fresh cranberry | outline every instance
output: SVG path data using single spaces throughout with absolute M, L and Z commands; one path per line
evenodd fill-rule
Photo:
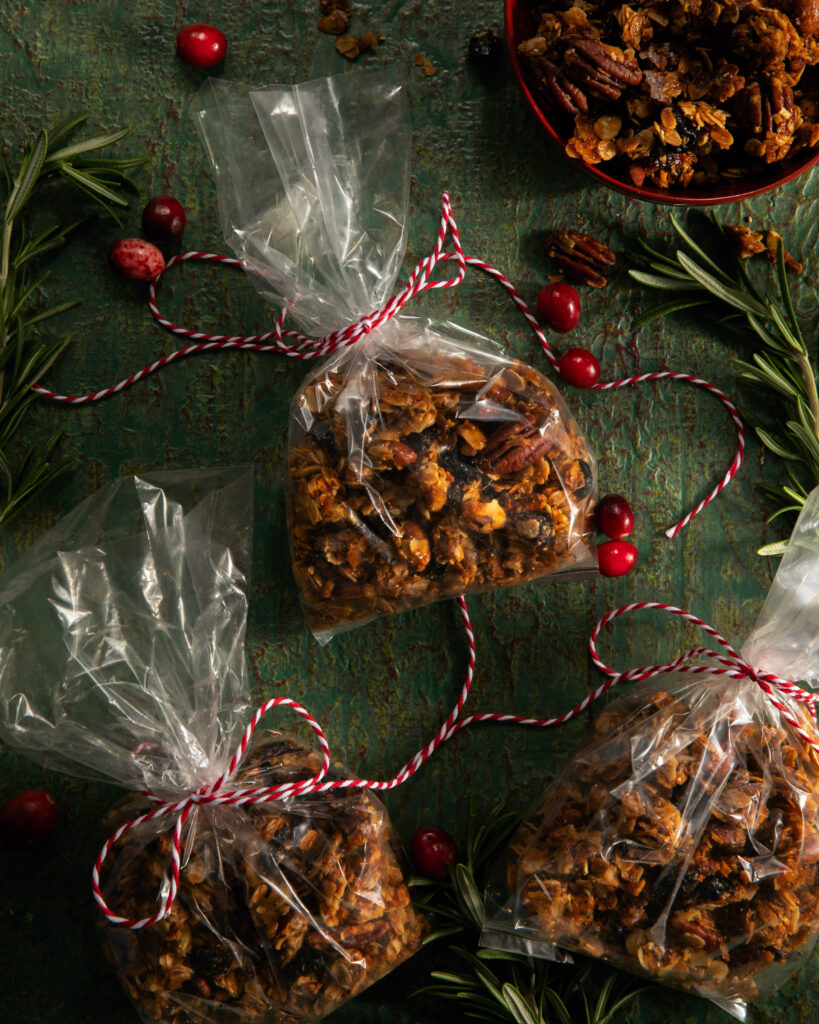
M 163 254 L 155 245 L 138 238 L 126 238 L 118 241 L 110 248 L 108 257 L 110 265 L 123 276 L 131 280 L 150 281 L 161 273 L 165 266 L 165 260 Z
M 600 378 L 600 366 L 598 361 L 592 353 L 585 349 L 576 347 L 568 349 L 560 359 L 558 365 L 558 369 L 562 377 L 569 383 L 580 388 L 589 388 L 594 386 Z
M 227 47 L 227 40 L 223 33 L 213 26 L 201 23 L 184 26 L 176 36 L 176 54 L 185 63 L 198 68 L 206 68 L 214 66 L 224 59 Z
M 607 577 L 619 577 L 628 573 L 636 566 L 638 555 L 637 548 L 630 542 L 623 540 L 610 540 L 599 545 L 597 550 L 598 554 L 598 565 L 600 573 Z
M 537 309 L 541 322 L 546 326 L 558 332 L 564 333 L 570 331 L 576 327 L 580 318 L 580 300 L 577 292 L 573 287 L 563 282 L 554 282 L 542 288 L 537 299 Z
M 634 525 L 634 520 L 631 508 L 625 497 L 617 494 L 610 494 L 603 497 L 600 501 L 597 508 L 597 523 L 598 529 L 611 539 L 617 541 L 622 540 L 632 533 Z
M 447 874 L 447 866 L 456 864 L 457 856 L 455 844 L 451 836 L 441 828 L 435 827 L 425 827 L 417 829 L 410 842 L 410 854 L 415 867 L 422 873 L 434 879 L 444 879 Z
M 51 832 L 57 822 L 57 803 L 49 793 L 39 790 L 20 792 L 0 807 L 0 840 L 7 845 L 17 848 L 29 847 L 38 843 Z
M 150 200 L 143 210 L 142 215 L 142 223 L 143 233 L 150 239 L 163 244 L 171 244 L 177 242 L 180 238 L 186 225 L 186 215 L 183 206 L 177 199 L 170 195 L 161 195 Z

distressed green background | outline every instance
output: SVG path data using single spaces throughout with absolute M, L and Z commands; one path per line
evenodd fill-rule
M 82 497 L 110 477 L 151 469 L 252 462 L 257 470 L 255 562 L 247 647 L 258 697 L 287 693 L 305 703 L 326 727 L 334 750 L 357 774 L 388 775 L 428 739 L 457 696 L 465 666 L 465 646 L 453 604 L 438 605 L 341 636 L 323 650 L 310 638 L 299 609 L 287 558 L 281 487 L 288 404 L 304 368 L 283 358 L 230 353 L 188 360 L 104 403 L 81 410 L 38 405 L 21 440 L 37 443 L 59 424 L 79 465 L 1 537 L 6 561 Z M 139 233 L 139 210 L 151 195 L 171 190 L 188 210 L 187 247 L 223 251 L 212 181 L 187 111 L 204 75 L 176 61 L 173 36 L 183 24 L 204 20 L 220 26 L 230 41 L 221 76 L 259 86 L 353 70 L 317 30 L 318 0 L 214 0 L 210 3 L 100 0 L 0 0 L 0 132 L 7 153 L 43 123 L 76 110 L 87 111 L 93 129 L 133 128 L 121 150 L 149 156 L 137 179 L 141 190 L 121 232 L 110 222 L 88 230 L 56 264 L 46 292 L 54 302 L 78 293 L 84 303 L 60 322 L 75 340 L 47 383 L 74 394 L 114 382 L 175 345 L 149 318 L 143 287 L 117 279 L 106 267 L 106 249 L 119 235 Z M 733 457 L 734 433 L 720 404 L 695 388 L 661 383 L 607 394 L 569 394 L 569 402 L 600 458 L 601 488 L 633 497 L 641 566 L 627 579 L 524 587 L 470 600 L 479 646 L 473 708 L 550 715 L 571 705 L 600 680 L 587 660 L 585 638 L 597 618 L 616 604 L 645 598 L 684 605 L 739 642 L 755 621 L 772 569 L 753 554 L 760 542 L 776 539 L 756 484 L 772 471 L 752 440 L 740 479 L 674 542 L 661 532 L 710 489 Z M 465 249 L 503 268 L 531 302 L 552 269 L 542 250 L 542 235 L 553 227 L 583 227 L 621 251 L 639 234 L 668 237 L 668 212 L 600 189 L 545 145 L 524 108 L 510 74 L 483 82 L 466 63 L 466 40 L 478 26 L 502 27 L 501 3 L 386 0 L 356 7 L 355 29 L 383 32 L 386 42 L 361 64 L 397 64 L 407 76 L 414 127 L 411 233 L 407 266 L 428 252 L 437 226 L 439 192 L 450 189 Z M 0 801 L 22 788 L 47 786 L 58 798 L 62 816 L 54 838 L 31 855 L 0 851 L 0 1019 L 8 1024 L 124 1024 L 137 1018 L 96 947 L 89 884 L 102 814 L 116 796 L 113 788 L 50 775 L 5 748 L 0 751 Z M 388 802 L 405 841 L 419 823 L 440 823 L 457 834 L 466 817 L 469 793 L 483 809 L 504 792 L 521 808 L 563 764 L 589 728 L 583 719 L 549 734 L 495 727 L 462 734 Z M 652 369 L 684 369 L 735 393 L 734 347 L 699 323 L 671 320 L 635 335 L 628 325 L 645 300 L 620 270 L 604 292 L 583 292 L 583 320 L 571 340 L 595 350 L 608 378 Z M 268 329 L 273 316 L 239 274 L 201 265 L 170 274 L 161 301 L 172 319 L 207 330 L 246 332 Z M 815 174 L 730 212 L 784 228 L 791 250 L 810 257 L 798 287 L 798 304 L 809 327 L 815 322 L 817 179 Z M 548 368 L 523 321 L 499 288 L 475 270 L 458 290 L 423 298 L 424 307 L 479 326 L 516 355 Z M 428 953 L 338 1013 L 337 1021 L 398 1022 L 453 1020 L 451 1010 L 405 999 L 432 962 Z M 677 651 L 683 640 L 678 624 L 640 616 L 621 622 L 602 645 L 609 662 L 625 668 Z M 753 1022 L 814 1020 L 819 1004 L 819 960 L 775 998 L 750 1011 Z M 631 1015 L 647 1024 L 728 1019 L 698 1000 L 658 990 Z M 422 51 L 439 70 L 425 78 L 413 62 Z

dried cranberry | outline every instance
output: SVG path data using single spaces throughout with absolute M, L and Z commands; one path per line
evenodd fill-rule
M 183 233 L 186 222 L 186 215 L 182 204 L 174 197 L 170 195 L 161 195 L 150 200 L 143 210 L 142 215 L 142 224 L 143 232 L 148 238 L 161 243 L 170 244 L 178 241 Z
M 201 22 L 183 27 L 176 36 L 176 54 L 185 63 L 198 68 L 206 68 L 214 66 L 224 59 L 227 47 L 227 40 L 223 33 L 213 26 Z
M 110 265 L 123 276 L 133 280 L 150 281 L 159 275 L 165 267 L 165 260 L 161 251 L 154 245 L 142 239 L 136 238 L 126 238 L 118 241 L 110 248 L 108 257 Z
M 468 57 L 472 63 L 481 68 L 486 68 L 496 65 L 500 58 L 503 47 L 502 39 L 494 33 L 493 29 L 480 29 L 470 37 L 468 49 Z
M 622 540 L 633 532 L 634 522 L 633 514 L 629 504 L 625 497 L 615 494 L 610 494 L 603 497 L 598 504 L 597 513 L 597 525 L 599 530 L 614 541 Z
M 563 282 L 554 282 L 542 288 L 537 299 L 537 310 L 541 321 L 545 326 L 562 333 L 568 332 L 578 325 L 580 317 L 580 300 L 577 291 L 570 285 Z
M 7 845 L 17 848 L 23 848 L 37 844 L 51 832 L 57 822 L 57 803 L 49 793 L 39 790 L 32 790 L 19 793 L 6 802 L 0 809 L 0 840 Z
M 631 572 L 637 562 L 638 553 L 636 547 L 628 541 L 622 540 L 610 540 L 598 546 L 598 567 L 601 574 L 607 577 L 618 577 Z
M 446 877 L 448 866 L 456 864 L 457 854 L 454 841 L 448 833 L 439 827 L 430 826 L 419 828 L 414 834 L 410 843 L 410 855 L 415 866 L 421 873 L 435 879 L 442 879 Z
M 600 366 L 598 361 L 592 353 L 582 348 L 575 347 L 567 350 L 558 362 L 558 369 L 562 377 L 569 383 L 580 388 L 589 388 L 594 386 L 600 378 Z

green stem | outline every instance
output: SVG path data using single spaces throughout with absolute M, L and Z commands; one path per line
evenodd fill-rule
M 806 352 L 800 352 L 796 359 L 798 365 L 804 380 L 807 394 L 808 404 L 810 411 L 814 434 L 819 440 L 819 395 L 817 391 L 816 381 Z
M 0 309 L 5 311 L 5 290 L 9 275 L 11 243 L 13 221 L 7 221 L 4 225 L 2 239 L 2 248 L 0 252 Z M 4 350 L 7 342 L 8 335 L 5 322 L 4 314 L 0 326 L 0 354 Z M 4 371 L 0 370 L 0 403 L 2 403 L 4 384 Z

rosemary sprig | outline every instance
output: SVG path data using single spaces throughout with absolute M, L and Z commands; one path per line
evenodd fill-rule
M 707 219 L 711 244 L 720 254 L 714 257 L 701 246 L 672 213 L 669 220 L 682 245 L 670 254 L 661 253 L 640 239 L 640 251 L 631 257 L 637 268 L 629 270 L 630 277 L 647 288 L 672 293 L 674 297 L 651 308 L 633 320 L 635 328 L 678 311 L 700 308 L 746 341 L 759 347 L 748 360 L 739 360 L 740 379 L 770 399 L 746 412 L 763 447 L 787 462 L 784 481 L 776 486 L 763 485 L 778 506 L 767 522 L 800 510 L 810 490 L 819 482 L 819 394 L 808 350 L 797 318 L 786 273 L 783 242 L 779 240 L 775 272 L 765 288 L 757 287 L 740 258 L 731 249 L 723 227 L 715 215 Z M 785 540 L 759 548 L 759 554 L 782 554 Z M 760 411 L 767 406 L 767 416 Z
M 611 1024 L 618 1012 L 631 1002 L 644 987 L 600 964 L 558 965 L 520 953 L 477 947 L 484 920 L 483 894 L 493 866 L 521 821 L 518 815 L 498 804 L 480 825 L 473 808 L 463 848 L 465 855 L 443 882 L 413 878 L 412 888 L 423 887 L 424 893 L 414 901 L 432 920 L 435 928 L 424 944 L 436 944 L 439 965 L 443 959 L 445 965 L 430 972 L 431 983 L 418 991 L 453 1002 L 467 1018 L 521 1024 Z M 440 951 L 441 939 L 459 937 L 459 943 Z
M 74 461 L 56 454 L 61 432 L 11 458 L 21 424 L 35 396 L 30 387 L 40 380 L 69 343 L 67 338 L 38 343 L 39 326 L 78 304 L 75 299 L 43 307 L 39 304 L 40 291 L 50 272 L 37 270 L 43 259 L 63 248 L 83 221 L 60 218 L 60 210 L 75 208 L 76 203 L 57 192 L 61 185 L 88 198 L 119 223 L 118 212 L 129 204 L 124 192 L 137 190 L 126 173 L 143 162 L 142 158 L 101 158 L 98 152 L 126 136 L 127 129 L 74 141 L 75 134 L 87 118 L 78 114 L 55 125 L 50 131 L 41 130 L 23 152 L 16 171 L 10 170 L 7 161 L 0 156 L 1 186 L 4 190 L 2 229 L 0 236 L 0 527 L 4 525 Z

